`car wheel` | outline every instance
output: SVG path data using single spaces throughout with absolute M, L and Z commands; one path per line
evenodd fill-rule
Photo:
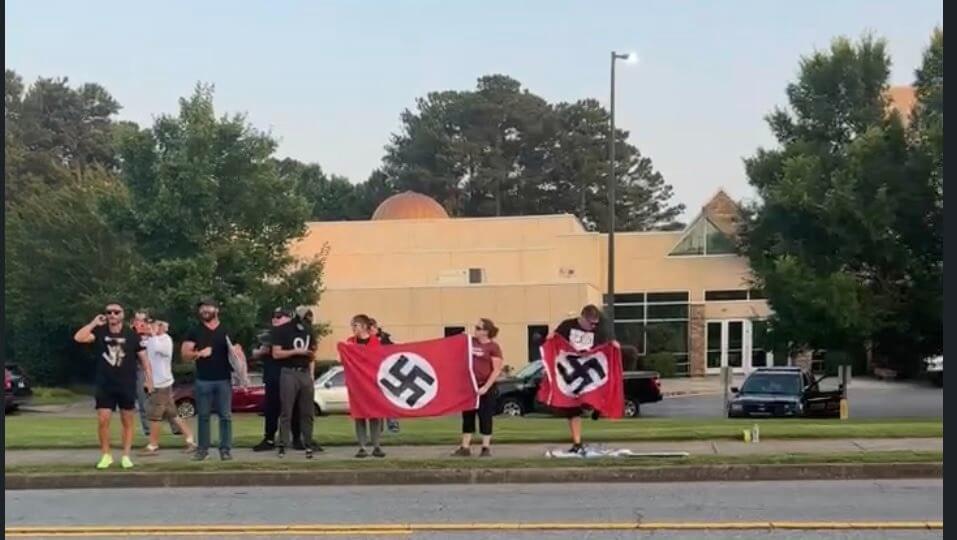
M 190 399 L 184 399 L 176 403 L 177 410 L 180 417 L 184 418 L 188 418 L 192 417 L 196 415 L 196 409 L 194 401 Z
M 623 413 L 623 417 L 631 418 L 638 417 L 640 413 L 640 406 L 637 401 L 631 400 L 625 400 L 624 404 Z
M 518 399 L 510 398 L 503 401 L 502 406 L 502 415 L 507 416 L 515 417 L 522 416 L 524 412 L 521 402 Z
M 935 386 L 939 387 L 943 387 L 943 376 L 942 372 L 940 373 L 935 373 L 932 378 L 932 381 Z

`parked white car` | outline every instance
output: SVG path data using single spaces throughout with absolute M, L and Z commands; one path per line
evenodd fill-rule
M 943 386 L 943 355 L 924 359 L 925 369 L 928 376 L 937 386 Z
M 314 387 L 314 400 L 318 414 L 349 413 L 348 393 L 345 381 L 345 376 L 344 369 L 340 366 L 333 367 L 316 379 Z

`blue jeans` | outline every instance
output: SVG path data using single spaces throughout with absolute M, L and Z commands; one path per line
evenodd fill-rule
M 231 450 L 231 407 L 232 389 L 230 380 L 212 381 L 196 380 L 194 385 L 198 414 L 198 453 L 207 453 L 210 445 L 210 416 L 214 406 L 219 419 L 219 451 Z

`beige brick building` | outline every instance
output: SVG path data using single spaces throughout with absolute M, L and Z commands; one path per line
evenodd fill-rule
M 369 221 L 309 223 L 308 235 L 292 249 L 299 258 L 314 257 L 328 244 L 324 293 L 318 309 L 318 319 L 330 323 L 333 333 L 320 344 L 321 358 L 335 358 L 335 344 L 349 335 L 349 319 L 358 312 L 372 315 L 399 341 L 430 339 L 470 329 L 479 317 L 491 317 L 501 329 L 499 339 L 507 363 L 519 368 L 536 356 L 538 339 L 563 319 L 576 315 L 585 303 L 601 305 L 607 277 L 607 236 L 586 230 L 574 215 L 473 218 L 450 218 L 437 202 L 409 191 L 384 201 Z M 616 233 L 616 334 L 620 342 L 636 346 L 642 354 L 664 351 L 675 354 L 680 374 L 698 375 L 716 372 L 725 364 L 742 371 L 773 363 L 773 356 L 757 347 L 755 336 L 764 331 L 769 308 L 759 291 L 750 290 L 748 262 L 733 253 L 733 239 L 739 208 L 722 190 L 717 193 L 684 231 Z

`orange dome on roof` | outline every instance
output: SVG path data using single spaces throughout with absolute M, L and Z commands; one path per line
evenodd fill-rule
M 407 191 L 392 196 L 383 201 L 375 211 L 371 219 L 378 220 L 423 219 L 448 219 L 449 215 L 441 205 L 430 197 L 411 191 Z

